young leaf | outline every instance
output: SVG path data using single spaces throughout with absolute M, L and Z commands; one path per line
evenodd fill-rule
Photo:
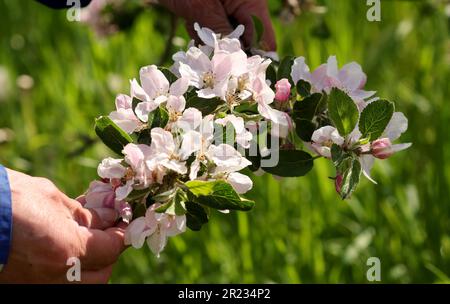
M 169 82 L 171 84 L 177 80 L 178 79 L 176 75 L 175 75 L 168 69 L 164 67 L 158 67 L 158 69 L 162 72 Z
M 346 157 L 347 156 L 343 150 L 339 145 L 335 144 L 334 143 L 331 147 L 331 155 L 333 163 L 335 167 L 339 167 L 340 165 Z
M 186 103 L 186 108 L 192 107 L 197 109 L 202 112 L 202 115 L 207 115 L 212 113 L 219 105 L 223 103 L 220 99 L 221 98 L 213 98 L 209 99 L 201 98 L 197 96 L 192 96 L 194 97 L 189 98 Z
M 107 147 L 108 147 L 113 151 L 118 154 L 122 154 L 122 151 L 125 146 L 133 141 L 131 137 L 114 123 L 108 116 L 102 116 L 95 120 L 95 132 Z
M 300 79 L 296 85 L 297 93 L 302 97 L 307 97 L 311 95 L 311 84 L 308 82 L 302 79 Z
M 271 86 L 273 89 L 277 81 L 277 74 L 276 70 L 274 66 L 274 65 L 273 61 L 267 68 L 266 73 L 266 77 L 269 81 L 270 80 Z
M 148 125 L 150 126 L 150 130 L 157 127 L 164 128 L 167 124 L 169 120 L 169 116 L 168 112 L 165 108 L 161 107 L 159 107 L 153 111 L 149 113 L 148 118 Z
M 189 201 L 188 200 L 185 204 L 187 212 L 186 216 L 187 224 L 186 222 L 187 227 L 194 231 L 198 231 L 201 229 L 202 225 L 206 224 L 209 220 L 209 216 L 207 211 L 206 208 L 199 204 Z
M 310 120 L 304 119 L 295 119 L 295 129 L 296 133 L 299 137 L 301 139 L 306 142 L 310 142 L 312 136 L 314 132 L 317 128 L 317 124 L 316 124 Z
M 352 132 L 356 125 L 358 121 L 359 115 L 358 109 L 356 105 L 352 99 L 344 92 L 334 87 L 328 97 L 328 105 L 329 115 L 341 136 L 345 136 Z
M 286 177 L 296 177 L 303 176 L 311 170 L 313 166 L 313 159 L 310 154 L 300 150 L 279 150 L 279 160 L 278 164 L 274 167 L 263 167 L 262 169 L 267 172 L 277 176 Z
M 195 202 L 220 210 L 227 210 L 225 209 L 247 211 L 253 208 L 255 202 L 244 199 L 239 196 L 230 184 L 222 180 L 210 181 L 200 181 L 196 180 L 187 182 L 185 184 L 189 191 L 194 196 Z
M 315 93 L 299 101 L 296 101 L 293 108 L 293 119 L 300 119 L 313 120 L 314 117 L 322 111 L 323 111 L 326 105 L 325 95 L 319 93 Z
M 343 179 L 342 181 L 341 192 L 340 194 L 343 200 L 349 197 L 351 197 L 350 196 L 356 188 L 360 180 L 360 178 L 362 170 L 361 165 L 358 159 L 354 158 L 351 162 L 349 167 L 344 173 Z
M 293 80 L 292 82 L 291 74 L 292 66 L 294 62 L 294 57 L 290 56 L 285 56 L 281 61 L 278 68 L 277 76 L 277 80 L 283 79 L 284 78 L 288 79 L 291 84 L 292 86 L 293 84 Z
M 393 115 L 394 111 L 394 104 L 386 100 L 376 100 L 366 106 L 364 110 L 362 111 L 359 123 L 359 129 L 362 134 L 361 138 L 366 138 L 370 141 L 375 140 L 380 137 L 386 128 Z
M 133 97 L 132 102 L 132 107 L 133 113 L 136 113 L 135 110 L 138 104 L 142 102 L 142 101 L 135 97 Z
M 311 141 L 311 137 L 314 132 L 318 127 L 317 121 L 313 119 L 319 114 L 325 111 L 327 105 L 326 100 L 326 95 L 319 93 L 315 93 L 310 95 L 299 101 L 295 102 L 292 115 L 294 120 L 296 124 L 296 133 L 302 140 L 307 142 Z

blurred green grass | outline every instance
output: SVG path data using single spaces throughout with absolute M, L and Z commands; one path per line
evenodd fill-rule
M 304 55 L 313 68 L 325 61 L 329 55 L 336 54 L 341 64 L 354 60 L 360 62 L 369 77 L 367 87 L 396 102 L 398 110 L 405 112 L 411 124 L 401 141 L 413 143 L 412 148 L 376 165 L 373 176 L 380 183 L 376 186 L 365 180 L 350 201 L 340 201 L 327 177 L 334 173 L 326 160 L 318 160 L 312 174 L 304 178 L 278 181 L 268 176 L 254 177 L 255 186 L 250 195 L 258 204 L 250 213 L 213 214 L 210 224 L 198 233 L 190 231 L 171 240 L 159 260 L 146 249 L 126 251 L 115 268 L 112 281 L 118 283 L 241 283 L 326 283 L 366 283 L 367 257 L 380 257 L 383 283 L 450 282 L 450 183 L 449 100 L 450 60 L 449 17 L 445 15 L 445 1 L 382 1 L 382 21 L 370 23 L 366 19 L 367 6 L 360 0 L 322 0 L 329 10 L 323 15 L 306 12 L 287 25 L 274 16 L 280 54 Z M 128 79 L 136 77 L 139 67 L 158 62 L 166 43 L 167 18 L 150 9 L 140 16 L 131 31 L 100 40 L 87 26 L 66 20 L 66 13 L 53 11 L 31 1 L 0 1 L 0 126 L 3 136 L 9 133 L 10 140 L 0 144 L 0 163 L 29 174 L 48 177 L 70 195 L 76 196 L 84 191 L 90 180 L 96 178 L 96 163 L 110 152 L 99 143 L 77 155 L 70 154 L 81 147 L 86 136 L 94 137 L 93 122 L 95 117 L 111 111 L 116 93 L 128 91 Z M 34 83 L 31 89 L 20 88 L 16 83 L 19 75 L 30 75 Z M 186 38 L 186 33 L 180 26 L 176 35 Z M 327 27 L 330 37 L 317 37 Z M 28 80 L 22 76 L 18 82 L 23 87 Z M 277 0 L 270 3 L 276 8 Z

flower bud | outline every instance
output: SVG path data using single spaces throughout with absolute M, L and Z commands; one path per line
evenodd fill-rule
M 275 84 L 276 92 L 275 99 L 280 102 L 285 102 L 289 100 L 290 94 L 291 86 L 288 80 L 289 79 L 284 78 L 280 80 Z
M 340 174 L 336 176 L 335 181 L 335 188 L 337 193 L 340 194 L 342 186 L 343 178 L 344 177 Z
M 371 143 L 371 151 L 373 156 L 380 159 L 385 159 L 389 157 L 394 153 L 391 142 L 389 138 L 380 138 L 382 139 L 378 139 Z

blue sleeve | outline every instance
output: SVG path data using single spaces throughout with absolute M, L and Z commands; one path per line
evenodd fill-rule
M 7 173 L 5 168 L 0 165 L 0 265 L 6 264 L 9 254 L 12 236 L 12 217 L 11 194 L 9 182 Z

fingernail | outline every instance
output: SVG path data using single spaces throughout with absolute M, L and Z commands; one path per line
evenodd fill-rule
M 113 209 L 107 208 L 96 208 L 95 210 L 97 214 L 100 218 L 105 226 L 109 226 L 113 225 L 118 218 L 119 216 L 118 212 Z

